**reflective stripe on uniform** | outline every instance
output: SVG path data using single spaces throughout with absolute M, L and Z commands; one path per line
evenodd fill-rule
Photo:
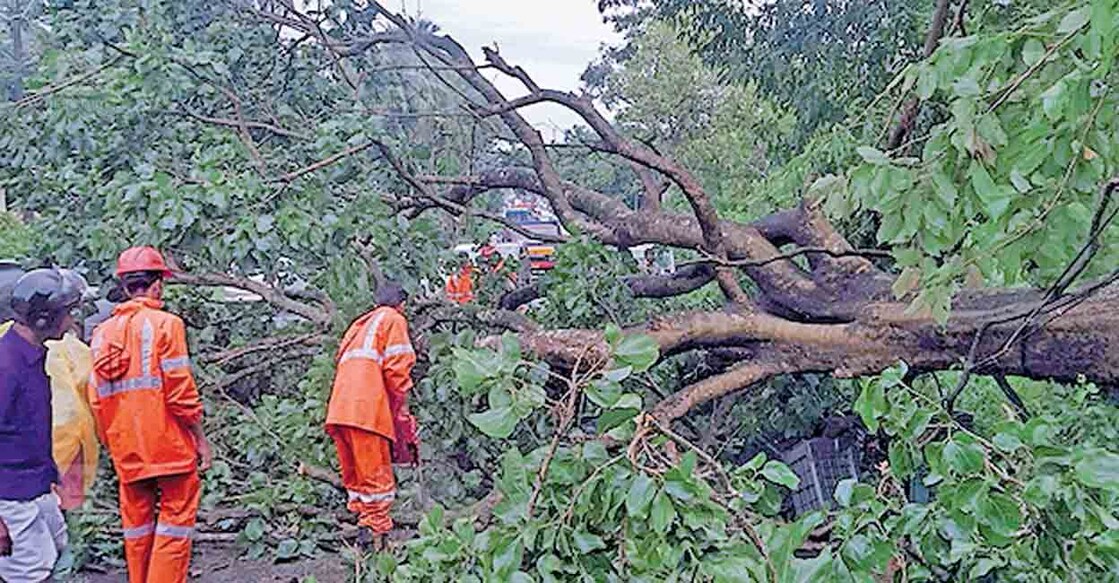
M 168 525 L 160 523 L 155 528 L 155 535 L 178 538 L 190 538 L 194 532 L 194 528 L 191 526 L 182 526 Z
M 184 357 L 171 358 L 163 360 L 160 365 L 163 372 L 169 372 L 173 370 L 184 368 L 189 369 L 191 368 L 191 362 L 189 357 L 184 356 Z
M 156 390 L 162 388 L 162 380 L 157 377 L 147 375 L 143 377 L 116 381 L 103 381 L 97 387 L 97 393 L 100 398 L 106 398 L 120 393 L 143 390 Z
M 348 500 L 352 501 L 356 500 L 367 503 L 390 501 L 395 500 L 396 496 L 396 491 L 394 490 L 383 493 L 364 493 L 351 490 L 347 490 L 348 496 Z
M 370 349 L 359 348 L 346 351 L 341 358 L 339 363 L 354 359 L 361 359 L 372 360 L 379 363 L 383 360 L 377 350 Z
M 386 348 L 383 354 L 374 349 L 357 348 L 343 353 L 339 363 L 355 359 L 360 359 L 371 360 L 379 364 L 383 364 L 386 359 L 393 356 L 408 354 L 413 354 L 414 350 L 410 344 L 399 344 L 390 346 Z
M 123 537 L 126 539 L 140 538 L 152 534 L 153 530 L 155 527 L 154 523 L 147 523 L 147 524 L 135 527 L 127 528 L 122 529 Z
M 355 359 L 360 359 L 371 360 L 380 364 L 383 360 L 382 356 L 373 346 L 377 332 L 386 312 L 380 311 L 368 325 L 367 331 L 361 348 L 352 349 L 343 353 L 339 361 L 340 363 Z
M 150 321 L 145 318 L 142 330 L 141 363 L 141 369 L 142 375 L 147 376 L 152 373 L 152 358 L 154 331 Z
M 406 345 L 394 345 L 385 348 L 385 358 L 401 355 L 409 355 L 414 354 L 415 350 L 412 349 L 412 345 Z
M 162 379 L 152 375 L 152 360 L 154 336 L 154 330 L 150 321 L 145 319 L 141 334 L 141 376 L 137 378 L 132 378 L 115 381 L 103 381 L 98 384 L 97 391 L 99 397 L 104 398 L 121 393 L 142 390 L 154 390 L 162 388 Z

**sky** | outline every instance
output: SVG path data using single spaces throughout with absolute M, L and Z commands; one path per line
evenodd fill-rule
M 595 60 L 601 43 L 615 43 L 620 39 L 607 24 L 603 23 L 595 0 L 389 0 L 384 3 L 387 8 L 398 7 L 410 15 L 419 15 L 438 24 L 443 32 L 458 40 L 479 63 L 483 61 L 481 47 L 497 45 L 501 54 L 510 64 L 522 66 L 541 87 L 573 91 L 578 88 L 580 76 L 589 62 Z M 554 138 L 561 130 L 578 122 L 578 117 L 560 107 L 549 105 L 536 105 L 521 110 L 526 118 L 548 138 Z M 488 78 L 497 79 L 497 87 L 509 98 L 525 93 L 520 84 L 492 71 L 484 71 Z

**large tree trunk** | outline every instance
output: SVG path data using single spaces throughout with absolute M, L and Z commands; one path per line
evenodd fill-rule
M 839 324 L 799 323 L 754 310 L 682 314 L 664 318 L 628 332 L 647 334 L 655 340 L 665 356 L 697 349 L 734 347 L 742 359 L 724 374 L 713 376 L 678 392 L 656 406 L 653 413 L 664 420 L 674 420 L 701 403 L 732 393 L 780 374 L 815 372 L 847 377 L 875 374 L 902 362 L 915 371 L 960 369 L 973 362 L 975 374 L 1001 374 L 1068 382 L 1081 378 L 1102 384 L 1119 384 L 1119 283 L 1098 288 L 1088 287 L 1046 305 L 1043 293 L 1035 290 L 1004 290 L 961 294 L 948 322 L 942 325 L 928 316 L 908 314 L 908 304 L 899 302 L 868 303 L 855 321 Z M 606 362 L 609 350 L 601 333 L 587 330 L 555 330 L 522 334 L 522 341 L 530 351 L 560 366 L 590 359 Z M 587 346 L 595 347 L 590 358 L 585 350 Z

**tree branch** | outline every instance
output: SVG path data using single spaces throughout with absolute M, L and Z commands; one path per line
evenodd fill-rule
M 275 183 L 289 183 L 293 182 L 301 177 L 332 165 L 341 160 L 364 151 L 374 146 L 375 142 L 370 141 L 350 147 L 307 166 L 285 174 L 272 180 Z
M 118 55 L 109 61 L 94 69 L 58 84 L 49 86 L 35 93 L 26 95 L 13 103 L 14 108 L 19 109 L 33 105 L 43 100 L 52 95 L 68 88 L 82 83 L 96 76 L 119 63 L 124 57 L 124 55 Z
M 261 297 L 265 301 L 282 310 L 287 311 L 307 319 L 324 330 L 330 326 L 332 315 L 328 310 L 316 307 L 292 299 L 283 292 L 264 283 L 255 281 L 249 278 L 217 273 L 190 274 L 184 273 L 178 273 L 170 282 L 174 284 L 208 287 L 231 287 L 247 291 Z
M 280 136 L 302 140 L 310 140 L 309 136 L 302 134 L 268 123 L 248 120 L 240 122 L 232 119 L 206 116 L 202 115 L 197 112 L 187 109 L 181 110 L 174 110 L 170 113 L 189 117 L 198 121 L 209 124 L 227 127 L 239 128 L 243 126 L 249 128 L 265 130 Z
M 280 350 L 297 345 L 320 345 L 326 340 L 326 336 L 316 333 L 293 336 L 281 336 L 269 338 L 241 347 L 202 355 L 200 363 L 222 365 L 237 359 L 260 352 Z
M 940 40 L 944 34 L 945 26 L 948 17 L 950 0 L 937 0 L 937 2 L 925 40 L 922 53 L 922 58 L 927 59 L 934 53 Z M 886 145 L 886 150 L 895 150 L 904 142 L 905 138 L 911 130 L 919 109 L 919 101 L 914 98 L 907 102 L 895 126 L 890 135 Z
M 714 270 L 708 265 L 687 265 L 672 274 L 635 275 L 622 278 L 622 282 L 627 286 L 635 298 L 663 298 L 683 295 L 699 289 L 714 279 Z M 499 304 L 503 309 L 513 310 L 539 298 L 543 293 L 542 285 L 538 282 L 512 290 L 501 297 Z

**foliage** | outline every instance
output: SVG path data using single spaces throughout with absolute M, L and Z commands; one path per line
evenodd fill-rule
M 1112 66 L 1119 23 L 1114 1 L 1097 0 L 1047 12 L 1015 28 L 945 40 L 929 61 L 909 68 L 901 79 L 904 90 L 913 89 L 921 99 L 932 100 L 945 117 L 929 129 L 918 157 L 891 156 L 867 145 L 857 149 L 864 162 L 845 174 L 846 187 L 832 190 L 835 213 L 843 215 L 864 207 L 880 213 L 877 241 L 892 246 L 902 275 L 894 291 L 899 297 L 918 290 L 917 303 L 945 317 L 951 295 L 966 278 L 1000 284 L 1054 281 L 1080 250 L 1099 202 L 1099 187 L 1119 170 L 1119 156 L 1110 137 L 1119 132 L 1119 102 L 1113 89 L 1117 78 Z M 1102 246 L 1107 250 L 1089 276 L 1115 265 L 1118 230 L 1113 227 L 1103 235 Z
M 0 211 L 0 258 L 18 260 L 23 259 L 29 256 L 34 245 L 31 230 L 16 216 L 10 212 Z
M 657 146 L 659 150 L 675 157 L 699 177 L 727 217 L 750 220 L 789 204 L 792 199 L 776 198 L 789 190 L 756 189 L 755 185 L 781 164 L 789 151 L 796 120 L 792 114 L 760 96 L 756 85 L 727 83 L 717 67 L 709 66 L 691 52 L 680 36 L 682 28 L 655 21 L 630 40 L 632 50 L 622 64 L 603 62 L 595 78 L 583 77 L 599 97 L 617 113 L 617 122 L 623 130 Z M 673 202 L 685 204 L 681 196 Z
M 399 581 L 561 580 L 626 576 L 633 580 L 659 580 L 696 568 L 717 579 L 726 578 L 740 565 L 730 557 L 736 551 L 751 553 L 749 543 L 733 524 L 732 510 L 718 501 L 713 490 L 695 472 L 698 462 L 694 451 L 684 456 L 676 468 L 652 477 L 631 466 L 624 453 L 611 453 L 611 440 L 634 434 L 642 398 L 621 387 L 631 376 L 645 371 L 656 361 L 656 347 L 643 337 L 623 336 L 615 329 L 606 331 L 614 354 L 609 369 L 573 375 L 564 400 L 586 396 L 585 412 L 575 415 L 597 420 L 596 428 L 584 430 L 585 422 L 575 421 L 573 433 L 562 433 L 567 422 L 560 416 L 555 419 L 553 444 L 539 446 L 526 453 L 511 443 L 502 455 L 496 488 L 501 500 L 494 508 L 494 524 L 477 533 L 468 517 L 445 525 L 443 510 L 437 508 L 424 521 L 403 562 L 380 559 L 379 572 Z M 489 387 L 490 411 L 471 420 L 484 431 L 499 438 L 508 437 L 522 413 L 545 405 L 547 375 L 510 382 L 518 370 L 536 370 L 539 365 L 523 360 L 514 342 L 507 338 L 500 350 L 459 351 L 455 365 L 464 392 L 473 393 Z M 735 481 L 759 507 L 779 501 L 777 485 L 794 486 L 796 478 L 783 465 L 759 458 L 733 476 Z M 511 396 L 505 392 L 514 385 L 521 387 Z
M 994 572 L 1000 579 L 1056 581 L 1105 578 L 1119 566 L 1114 529 L 1119 500 L 1112 468 L 1119 456 L 1082 439 L 1076 420 L 1081 414 L 1115 416 L 1112 406 L 1089 397 L 1095 390 L 1078 389 L 1079 396 L 1069 400 L 1047 400 L 1056 407 L 1027 421 L 1005 417 L 986 435 L 969 430 L 940 408 L 935 399 L 900 382 L 904 368 L 865 384 L 855 406 L 869 427 L 880 428 L 891 437 L 888 468 L 876 490 L 870 486 L 845 482 L 837 489 L 836 498 L 842 508 L 836 522 L 845 560 L 881 570 L 902 544 L 914 555 L 909 577 L 929 578 L 940 572 L 958 573 L 972 579 Z M 933 500 L 925 505 L 906 498 L 901 486 L 914 477 L 933 489 Z
M 532 311 L 539 321 L 558 327 L 578 327 L 597 326 L 604 321 L 621 325 L 637 321 L 643 313 L 622 278 L 635 272 L 633 258 L 583 237 L 583 239 L 566 243 L 558 249 L 555 268 L 547 272 L 542 281 L 544 293 L 541 304 Z
M 847 117 L 856 105 L 870 102 L 884 84 L 910 60 L 919 55 L 921 33 L 926 23 L 932 3 L 907 0 L 883 0 L 868 2 L 807 2 L 788 0 L 751 4 L 721 0 L 655 0 L 646 3 L 633 0 L 602 0 L 599 5 L 616 27 L 636 37 L 651 19 L 663 19 L 680 24 L 682 32 L 704 62 L 725 71 L 739 82 L 756 81 L 766 95 L 781 105 L 797 110 L 800 138 Z

